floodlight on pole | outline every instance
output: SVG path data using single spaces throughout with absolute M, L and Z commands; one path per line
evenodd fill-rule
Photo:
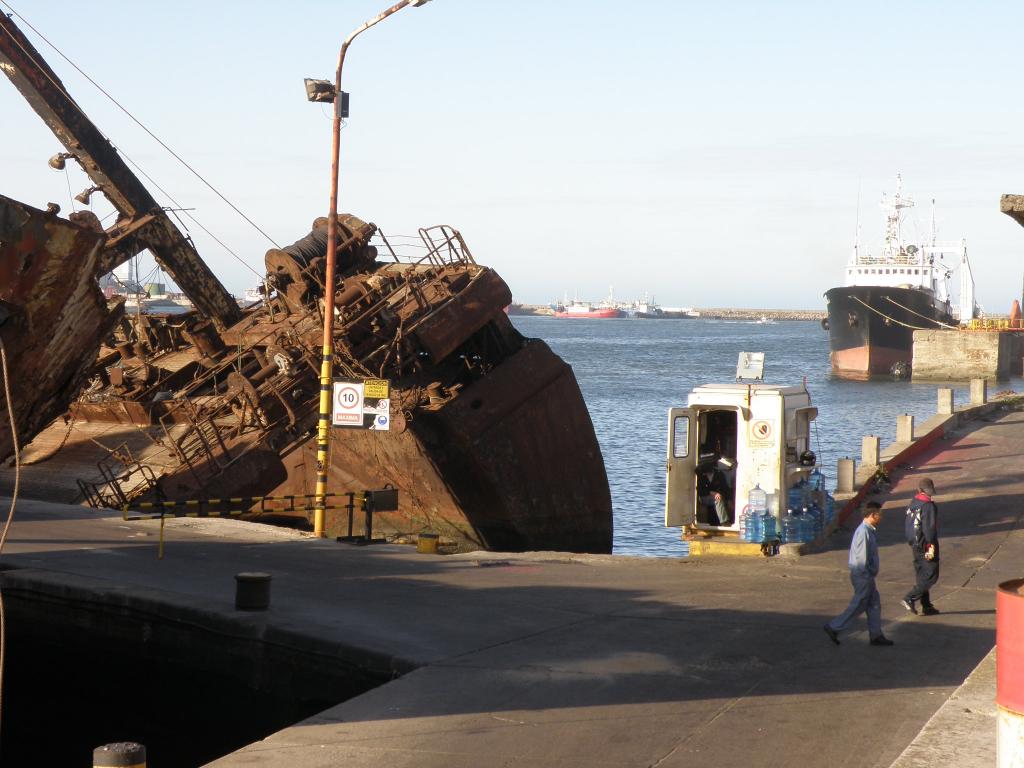
M 333 96 L 334 110 L 332 125 L 332 147 L 330 201 L 327 229 L 327 241 L 324 300 L 324 319 L 317 449 L 317 479 L 315 491 L 314 536 L 324 537 L 332 403 L 333 355 L 333 335 L 338 197 L 341 120 L 348 115 L 348 95 L 341 90 L 342 72 L 347 48 L 359 34 L 407 6 L 420 7 L 431 0 L 401 0 L 352 32 L 343 42 L 339 54 L 333 93 L 323 87 L 323 81 L 306 81 L 307 96 L 312 101 L 326 101 L 324 97 L 328 92 Z
M 75 200 L 84 205 L 89 205 L 92 194 L 98 191 L 101 191 L 101 186 L 95 185 L 86 189 L 74 196 Z
M 48 161 L 48 165 L 55 170 L 64 170 L 65 168 L 67 159 L 73 159 L 76 157 L 73 153 L 61 152 L 52 156 Z

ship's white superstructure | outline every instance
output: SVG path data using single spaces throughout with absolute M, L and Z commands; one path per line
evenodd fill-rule
M 936 309 L 946 314 L 950 314 L 950 278 L 954 267 L 959 266 L 961 270 L 960 302 L 961 322 L 966 323 L 978 313 L 974 303 L 974 283 L 967 254 L 966 239 L 955 242 L 939 242 L 936 238 L 934 215 L 934 199 L 930 237 L 923 243 L 909 243 L 904 240 L 902 232 L 903 211 L 914 206 L 913 199 L 902 194 L 902 178 L 897 174 L 896 194 L 890 197 L 883 195 L 882 206 L 886 211 L 886 226 L 883 248 L 878 256 L 863 253 L 857 241 L 845 271 L 845 286 L 869 286 L 916 289 L 929 293 Z M 947 266 L 942 260 L 944 256 L 956 256 L 957 265 Z

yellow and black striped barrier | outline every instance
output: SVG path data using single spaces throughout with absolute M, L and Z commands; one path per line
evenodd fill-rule
M 324 494 L 325 498 L 347 497 L 347 504 L 319 506 L 315 504 L 316 494 L 267 496 L 232 497 L 173 501 L 144 502 L 122 506 L 122 517 L 127 521 L 156 519 L 166 517 L 212 517 L 237 516 L 250 513 L 259 514 L 270 512 L 314 512 L 317 508 L 326 509 L 353 509 L 357 503 L 364 504 L 368 492 L 357 492 L 333 493 Z M 242 506 L 238 509 L 210 509 L 221 505 Z M 287 502 L 287 506 L 268 506 L 266 502 L 281 502 Z M 303 505 L 296 505 L 296 500 L 306 501 Z M 256 504 L 260 505 L 258 509 L 252 509 Z M 144 510 L 156 510 L 150 512 Z
M 314 513 L 320 510 L 349 510 L 348 536 L 339 536 L 338 541 L 356 541 L 360 543 L 372 543 L 372 516 L 374 511 L 392 511 L 398 509 L 398 491 L 390 486 L 384 489 L 339 493 L 235 497 L 147 502 L 123 505 L 121 509 L 123 521 L 160 520 L 160 527 L 158 557 L 163 560 L 164 546 L 164 524 L 167 517 L 237 517 L 244 514 L 285 513 L 305 512 Z M 366 515 L 365 532 L 362 537 L 353 535 L 353 522 L 357 502 Z M 319 498 L 328 499 L 346 498 L 345 504 L 317 504 Z M 278 502 L 286 502 L 284 506 L 274 506 Z M 217 509 L 222 506 L 242 508 Z

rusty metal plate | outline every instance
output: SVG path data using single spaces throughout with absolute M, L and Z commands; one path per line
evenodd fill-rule
M 17 372 L 10 380 L 20 444 L 25 445 L 45 426 L 65 412 L 82 387 L 97 356 L 101 343 L 121 315 L 121 305 L 110 311 L 96 283 L 94 270 L 105 236 L 0 195 L 0 305 L 12 315 L 0 329 L 7 352 L 9 370 Z M 5 403 L 0 411 L 0 459 L 8 457 L 13 449 Z
M 511 292 L 507 285 L 493 270 L 483 269 L 457 296 L 417 325 L 415 335 L 436 363 L 442 361 L 489 321 L 504 310 L 511 302 Z

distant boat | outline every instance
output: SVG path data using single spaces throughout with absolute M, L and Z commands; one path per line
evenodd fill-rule
M 754 322 L 757 324 L 775 324 L 775 320 L 765 315 L 761 315 L 759 319 Z
M 695 319 L 701 316 L 700 312 L 691 307 L 662 307 L 660 317 L 675 319 Z
M 608 298 L 597 304 L 576 299 L 571 302 L 565 301 L 552 307 L 555 318 L 577 318 L 598 319 L 619 318 L 624 316 L 624 312 L 615 301 L 613 292 L 610 287 Z
M 663 310 L 651 299 L 646 296 L 641 300 L 636 300 L 630 303 L 623 303 L 618 306 L 627 318 L 645 319 L 658 319 L 665 316 Z
M 608 306 L 594 305 L 588 302 L 574 301 L 566 305 L 557 305 L 554 311 L 555 318 L 582 318 L 597 319 L 618 318 L 623 316 L 623 312 L 615 306 Z
M 621 302 L 617 304 L 625 317 L 633 319 L 690 319 L 699 317 L 699 313 L 690 308 L 662 308 L 651 298 L 645 293 L 642 299 L 631 302 Z

